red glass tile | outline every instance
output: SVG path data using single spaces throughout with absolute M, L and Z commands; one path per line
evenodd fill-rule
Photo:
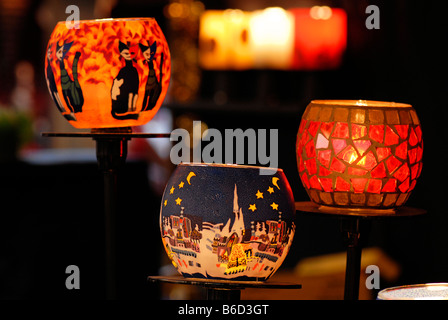
M 350 183 L 346 182 L 343 178 L 337 176 L 336 181 L 335 191 L 339 191 L 346 192 L 350 191 L 351 186 Z
M 419 169 L 419 165 L 418 163 L 414 165 L 411 168 L 411 179 L 413 179 L 413 180 L 417 178 Z
M 409 188 L 408 192 L 409 190 L 409 192 L 413 190 L 415 187 L 417 181 L 415 180 L 413 180 L 410 187 Z
M 398 169 L 394 174 L 393 176 L 397 179 L 402 182 L 403 181 L 410 176 L 410 171 L 408 166 L 406 163 Z
M 320 164 L 328 168 L 330 163 L 331 155 L 331 150 L 321 150 L 323 151 L 318 151 L 318 160 Z
M 304 162 L 302 157 L 300 157 L 298 161 L 299 161 L 299 172 L 302 173 L 305 169 Z
M 384 164 L 385 163 L 381 163 L 375 167 L 371 172 L 371 176 L 374 178 L 385 178 L 387 174 L 386 171 Z
M 376 160 L 372 152 L 370 152 L 368 153 L 357 162 L 358 167 L 359 166 L 361 166 L 366 169 L 369 170 L 373 169 L 377 164 Z
M 332 137 L 339 138 L 348 138 L 349 136 L 349 130 L 348 123 L 341 122 L 337 122 L 335 128 L 333 132 Z
M 346 140 L 342 139 L 333 139 L 332 141 L 333 149 L 335 153 L 336 154 L 337 154 L 346 147 L 347 143 L 346 144 Z
M 422 149 L 419 145 L 419 147 L 417 147 L 417 152 L 416 161 L 421 161 L 422 159 L 423 151 L 423 147 Z
M 330 169 L 335 172 L 344 173 L 346 167 L 341 161 L 334 157 L 331 163 Z
M 319 176 L 327 176 L 331 174 L 333 172 L 329 170 L 322 166 L 319 166 Z
M 313 157 L 312 159 L 306 160 L 305 163 L 306 169 L 307 167 L 308 173 L 309 175 L 313 175 L 317 173 L 317 170 L 316 161 Z
M 398 133 L 401 138 L 402 139 L 406 140 L 407 139 L 408 133 L 409 125 L 395 125 L 395 127 Z
M 351 167 L 349 167 L 348 170 L 348 174 L 351 175 L 363 176 L 364 175 L 368 172 L 367 170 Z
M 311 188 L 319 190 L 322 190 L 322 188 L 317 177 L 318 176 L 313 175 L 309 180 L 309 181 Z
M 399 143 L 399 136 L 394 132 L 390 126 L 386 126 L 385 144 L 387 146 L 394 145 Z
M 327 192 L 332 192 L 333 190 L 332 183 L 332 179 L 330 178 L 319 178 L 319 180 L 322 186 L 324 191 Z
M 402 193 L 406 193 L 409 189 L 410 185 L 410 180 L 408 177 L 404 182 L 400 184 L 398 188 L 399 188 L 399 189 Z
M 396 158 L 393 155 L 386 160 L 386 165 L 389 172 L 391 174 L 401 165 L 401 161 L 400 161 Z
M 316 155 L 315 147 L 314 145 L 314 141 L 312 138 L 306 145 L 305 147 L 306 153 L 307 158 L 314 158 Z
M 384 125 L 370 125 L 369 128 L 369 137 L 373 140 L 379 143 L 383 143 L 384 137 Z
M 355 193 L 363 193 L 368 179 L 364 178 L 354 178 L 350 179 Z
M 346 148 L 337 155 L 338 158 L 343 160 L 351 164 L 355 162 L 357 160 L 358 156 L 357 152 L 356 151 L 353 146 L 349 145 Z
M 362 125 L 354 124 L 352 124 L 352 139 L 358 139 L 363 137 L 367 134 L 367 130 L 366 126 Z
M 334 126 L 334 122 L 322 122 L 321 126 L 320 127 L 321 132 L 325 135 L 325 136 L 328 140 L 329 138 Z
M 358 151 L 360 155 L 363 155 L 367 149 L 371 146 L 371 141 L 369 140 L 355 140 L 357 141 L 353 141 L 353 143 Z
M 307 120 L 306 119 L 302 119 L 300 124 L 298 132 L 301 134 L 303 133 L 303 129 L 304 130 L 307 123 Z
M 306 188 L 306 189 L 310 189 L 310 185 L 307 174 L 305 173 L 303 174 L 302 174 L 301 178 L 302 182 Z
M 420 162 L 419 165 L 419 171 L 417 175 L 417 179 L 420 175 L 422 170 L 423 165 L 424 164 Z
M 320 125 L 320 122 L 312 121 L 311 120 L 308 128 L 308 132 L 313 136 L 311 137 L 315 137 L 315 136 Z
M 411 128 L 409 138 L 409 143 L 411 146 L 415 146 L 418 142 L 419 141 L 417 136 L 413 128 Z
M 397 184 L 397 180 L 392 178 L 388 180 L 382 189 L 381 193 L 382 192 L 396 192 Z
M 395 156 L 396 156 L 402 159 L 406 159 L 407 157 L 407 141 L 405 141 L 396 147 L 395 152 Z
M 376 148 L 376 151 L 378 162 L 380 162 L 385 159 L 391 154 L 391 149 L 389 148 L 383 147 L 380 147 Z
M 370 193 L 374 193 L 378 194 L 381 192 L 382 182 L 381 180 L 377 179 L 369 179 L 366 191 Z
M 419 125 L 415 128 L 415 132 L 417 136 L 418 140 L 418 142 L 421 142 L 422 140 L 422 133 L 421 126 Z
M 416 162 L 417 156 L 417 148 L 413 148 L 408 151 L 409 160 L 410 164 L 412 164 Z
M 306 131 L 301 137 L 298 143 L 296 144 L 299 146 L 297 146 L 299 150 L 304 146 L 310 137 L 310 136 Z

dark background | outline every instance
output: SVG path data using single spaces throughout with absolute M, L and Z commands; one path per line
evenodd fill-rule
M 343 64 L 339 69 L 330 71 L 286 71 L 264 70 L 236 71 L 201 71 L 202 82 L 195 100 L 185 103 L 171 101 L 164 106 L 172 111 L 175 119 L 186 114 L 193 119 L 205 122 L 209 127 L 222 130 L 229 128 L 279 129 L 279 167 L 283 168 L 292 186 L 296 201 L 308 201 L 307 196 L 299 180 L 295 160 L 295 140 L 301 116 L 311 99 L 359 99 L 403 102 L 414 105 L 422 124 L 425 145 L 422 175 L 406 205 L 427 210 L 427 214 L 419 217 L 373 221 L 366 245 L 380 247 L 401 265 L 402 273 L 394 285 L 448 281 L 448 217 L 446 195 L 448 173 L 446 168 L 447 108 L 446 92 L 448 88 L 446 43 L 448 38 L 448 3 L 439 1 L 346 1 L 319 2 L 346 9 L 348 17 L 348 42 Z M 21 163 L 1 165 L 0 258 L 0 299 L 41 299 L 104 298 L 102 203 L 102 178 L 95 163 L 44 166 Z M 120 211 L 117 235 L 119 263 L 119 298 L 158 298 L 158 290 L 147 290 L 146 276 L 156 274 L 161 263 L 160 255 L 162 251 L 158 228 L 159 195 L 152 190 L 147 181 L 145 163 L 129 162 L 120 176 Z M 0 36 L 0 96 L 5 102 L 12 87 L 13 62 L 25 59 L 36 65 L 36 84 L 42 95 L 46 94 L 43 72 L 45 34 L 36 22 L 35 13 L 42 1 L 27 1 L 14 42 L 2 32 Z M 303 258 L 327 253 L 344 251 L 344 244 L 337 219 L 299 215 L 297 219 L 297 231 L 291 251 L 281 268 L 292 268 Z M 162 10 L 168 1 L 119 1 L 112 11 L 112 17 L 155 16 L 166 35 L 168 24 Z M 81 290 L 68 291 L 65 287 L 65 268 L 71 264 L 79 265 L 81 272 Z M 370 3 L 380 7 L 380 30 L 368 30 L 365 26 L 365 9 Z M 204 1 L 206 9 L 237 8 L 234 1 Z M 227 98 L 225 104 L 215 104 L 213 96 L 219 90 L 224 90 Z M 15 55 L 6 56 L 8 46 L 15 46 Z M 260 9 L 268 6 L 259 0 Z M 250 1 L 255 7 L 258 1 Z

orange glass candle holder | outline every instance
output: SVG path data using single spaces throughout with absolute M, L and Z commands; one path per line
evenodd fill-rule
M 169 86 L 171 66 L 169 49 L 165 38 L 155 19 L 151 18 L 125 18 L 118 19 L 82 20 L 73 26 L 60 21 L 56 26 L 48 42 L 45 64 L 45 74 L 48 87 L 51 96 L 62 115 L 76 128 L 98 128 L 125 127 L 143 125 L 153 118 L 163 102 Z
M 423 141 L 421 125 L 416 112 L 411 105 L 399 103 L 361 100 L 315 100 L 308 105 L 303 115 L 298 132 L 296 146 L 298 170 L 302 182 L 311 200 L 323 209 L 338 207 L 360 209 L 392 209 L 403 205 L 409 197 L 422 171 Z

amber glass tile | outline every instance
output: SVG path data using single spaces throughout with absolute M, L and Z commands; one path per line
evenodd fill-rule
M 339 160 L 337 158 L 333 158 L 333 159 L 331 163 L 330 169 L 335 172 L 344 173 L 346 168 L 345 164 L 344 164 Z
M 409 125 L 395 125 L 395 127 L 398 133 L 402 140 L 403 139 L 407 139 L 408 135 Z
M 344 122 L 348 122 L 348 115 L 349 113 L 347 108 L 335 108 L 334 111 L 334 120 L 337 121 Z
M 319 194 L 320 198 L 324 204 L 331 205 L 333 204 L 333 200 L 331 194 L 329 193 L 322 192 Z
M 384 125 L 370 125 L 369 128 L 369 137 L 373 140 L 377 142 L 382 144 L 384 139 Z
M 306 154 L 307 158 L 314 158 L 316 156 L 316 152 L 313 139 L 312 141 L 311 139 L 305 146 Z
M 364 125 L 352 124 L 351 127 L 352 127 L 352 131 L 351 136 L 353 140 L 363 138 L 367 133 L 367 127 Z
M 328 168 L 330 164 L 331 154 L 331 150 L 320 150 L 322 151 L 318 151 L 318 159 L 319 163 L 327 168 Z
M 314 190 L 309 190 L 308 193 L 311 199 L 316 203 L 320 203 L 320 198 L 319 200 L 318 192 Z
M 386 122 L 389 124 L 399 124 L 400 122 L 398 112 L 397 110 L 390 110 L 386 111 Z
M 353 167 L 349 167 L 348 170 L 347 169 L 349 175 L 363 176 L 364 175 L 368 172 L 367 170 Z
M 318 118 L 319 110 L 320 112 L 320 107 L 316 106 L 311 106 L 313 107 L 310 107 L 307 114 L 306 115 L 306 119 L 311 120 L 317 120 Z
M 351 110 L 351 114 L 350 116 L 351 122 L 356 123 L 361 123 L 361 124 L 365 123 L 365 110 L 363 109 L 353 109 Z
M 374 178 L 385 178 L 387 174 L 386 171 L 385 167 L 383 162 L 382 162 L 373 169 L 371 171 L 371 176 Z
M 319 190 L 322 190 L 322 188 L 317 177 L 318 176 L 313 175 L 309 180 L 311 188 Z
M 382 202 L 383 198 L 384 195 L 380 194 L 370 194 L 372 195 L 368 195 L 367 205 L 372 206 L 380 206 Z
M 321 131 L 327 139 L 329 139 L 334 126 L 334 122 L 322 122 L 320 128 Z
M 347 193 L 343 192 L 339 193 L 340 192 L 336 192 L 335 194 L 334 192 L 334 198 L 335 204 L 340 205 L 347 205 L 349 202 L 349 198 Z M 349 191 L 348 189 L 347 191 Z
M 412 124 L 412 122 L 409 111 L 407 110 L 400 110 L 399 113 L 400 119 L 400 123 L 403 124 Z
M 317 173 L 317 171 L 316 160 L 313 158 L 305 161 L 305 166 L 308 171 L 309 176 L 310 175 L 313 175 Z
M 407 141 L 405 141 L 401 143 L 401 144 L 396 147 L 395 152 L 395 156 L 396 156 L 402 159 L 406 159 L 407 157 L 407 145 L 408 145 Z
M 324 107 L 320 110 L 319 119 L 321 121 L 330 121 L 332 113 L 332 109 L 334 108 L 328 107 Z
M 380 110 L 378 110 L 372 109 L 368 111 L 369 115 L 369 120 L 371 124 L 379 124 L 384 123 L 384 115 L 382 111 Z
M 383 202 L 383 205 L 386 206 L 392 206 L 396 201 L 398 197 L 399 196 L 395 193 L 391 193 L 393 194 L 386 194 L 385 198 Z
M 410 170 L 406 162 L 405 164 L 400 167 L 393 175 L 396 179 L 402 182 L 406 179 L 409 178 L 410 174 Z
M 322 187 L 325 192 L 332 192 L 333 190 L 332 184 L 332 179 L 330 178 L 318 178 Z
M 414 111 L 416 110 L 412 110 L 410 111 L 411 117 L 412 119 L 414 124 L 420 124 L 420 122 L 416 112 Z
M 353 187 L 354 192 L 356 193 L 360 193 L 364 192 L 365 187 L 368 180 L 367 178 L 351 178 L 351 183 Z
M 351 186 L 349 182 L 345 181 L 343 178 L 339 177 L 337 177 L 336 180 L 335 191 L 350 191 Z
M 409 193 L 404 193 L 399 195 L 397 200 L 396 203 L 397 206 L 401 206 L 407 199 L 409 195 Z
M 382 184 L 382 180 L 378 179 L 369 179 L 366 190 L 368 193 L 372 193 L 379 194 L 381 191 Z
M 333 130 L 332 137 L 337 138 L 343 138 L 345 139 L 349 137 L 349 128 L 348 123 L 340 122 L 336 122 L 334 132 Z
M 365 204 L 366 202 L 366 198 L 365 194 L 351 194 L 350 196 L 351 202 L 355 205 L 361 205 L 361 206 Z
M 388 157 L 391 153 L 391 149 L 387 147 L 378 147 L 377 149 L 376 147 L 376 151 L 378 162 L 380 162 Z
M 396 192 L 397 186 L 397 180 L 393 178 L 390 178 L 384 185 L 382 189 L 382 192 Z
M 393 156 L 390 156 L 386 161 L 386 165 L 389 172 L 391 174 L 403 163 Z
M 333 149 L 335 154 L 337 154 L 343 150 L 346 146 L 347 144 L 345 139 L 332 139 L 332 143 Z
M 386 126 L 385 142 L 384 142 L 386 146 L 394 145 L 399 143 L 399 135 L 395 133 L 391 127 L 390 126 Z
M 356 165 L 361 166 L 369 171 L 374 168 L 377 164 L 375 157 L 372 152 L 369 152 L 358 161 Z

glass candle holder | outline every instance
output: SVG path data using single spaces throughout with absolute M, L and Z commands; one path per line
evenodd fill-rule
M 154 18 L 125 18 L 119 19 L 80 20 L 74 26 L 59 21 L 49 39 L 45 61 L 45 76 L 50 94 L 61 114 L 76 128 L 103 128 L 135 126 L 145 124 L 153 118 L 159 109 L 168 90 L 171 69 L 170 54 L 166 39 Z
M 315 100 L 308 105 L 303 115 L 298 132 L 296 146 L 298 171 L 303 185 L 311 200 L 324 208 L 339 207 L 357 209 L 392 209 L 403 205 L 409 197 L 422 171 L 423 142 L 421 125 L 415 109 L 409 104 L 376 101 L 354 100 Z

